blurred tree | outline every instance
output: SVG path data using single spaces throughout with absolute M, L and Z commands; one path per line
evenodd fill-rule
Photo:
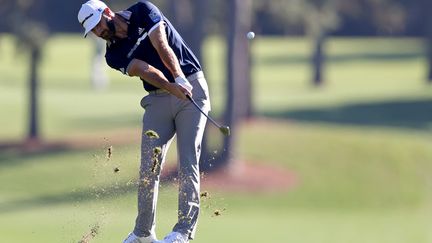
M 294 29 L 294 33 L 308 35 L 311 39 L 313 44 L 311 50 L 312 78 L 312 83 L 316 86 L 321 85 L 324 81 L 325 45 L 328 36 L 335 32 L 340 28 L 345 28 L 344 24 L 346 19 L 358 19 L 364 25 L 370 25 L 375 26 L 366 29 L 376 29 L 375 35 L 382 34 L 386 35 L 399 34 L 404 32 L 407 13 L 407 11 L 403 4 L 405 0 L 352 0 L 348 1 L 338 0 L 273 0 L 271 5 L 265 0 L 256 0 L 255 5 L 258 12 L 270 12 L 274 15 L 279 17 L 279 24 L 284 23 L 287 29 Z M 351 24 L 349 27 L 351 34 L 362 30 L 353 29 Z M 429 0 L 423 0 L 429 2 Z
M 428 84 L 432 84 L 432 15 L 430 14 L 430 10 L 432 10 L 432 1 L 428 0 L 422 0 L 421 4 L 422 8 L 421 9 L 422 17 L 424 17 L 425 21 L 425 28 L 424 33 L 425 31 L 425 41 L 427 56 L 427 67 L 428 65 L 427 82 Z
M 338 29 L 332 32 L 333 35 L 350 36 L 367 36 L 390 33 L 393 35 L 402 35 L 419 36 L 423 34 L 424 21 L 419 21 L 419 8 L 424 0 L 352 0 L 348 1 L 339 1 L 339 4 L 344 5 L 347 12 L 341 11 L 339 14 L 341 24 Z M 304 24 L 299 21 L 292 22 L 293 16 L 287 14 L 287 10 L 282 6 L 290 6 L 294 12 L 304 7 L 309 0 L 299 1 L 299 5 L 292 4 L 288 5 L 283 2 L 289 2 L 292 0 L 253 0 L 253 6 L 255 13 L 253 17 L 253 22 L 254 30 L 262 35 L 301 35 L 306 32 Z M 50 30 L 54 32 L 81 32 L 81 26 L 76 24 L 76 13 L 78 5 L 84 2 L 48 0 L 44 0 L 49 7 L 56 10 L 39 17 L 49 26 Z M 209 20 L 206 28 L 212 33 L 220 34 L 226 27 L 225 22 L 226 5 L 225 1 L 209 1 L 210 6 L 207 12 L 203 12 Z M 138 1 L 136 0 L 105 0 L 114 11 L 123 9 Z M 168 14 L 168 10 L 174 2 L 169 0 L 153 0 L 164 12 Z M 393 28 L 403 27 L 408 24 L 409 27 L 400 32 L 396 32 Z M 2 23 L 5 21 L 0 21 L 0 32 L 6 31 Z M 191 2 L 195 5 L 200 3 L 200 1 L 194 0 L 186 0 Z M 9 1 L 11 0 L 0 0 L 0 3 Z M 328 0 L 316 1 L 311 2 L 324 2 Z M 177 0 L 181 3 L 184 0 Z M 376 24 L 379 18 L 379 25 Z M 0 16 L 4 16 L 1 12 Z
M 43 47 L 48 35 L 47 31 L 44 25 L 36 20 L 37 11 L 43 7 L 43 1 L 23 0 L 17 1 L 3 0 L 0 5 L 2 10 L 0 12 L 6 13 L 3 17 L 7 26 L 15 37 L 17 41 L 17 50 L 27 50 L 30 58 L 29 61 L 30 68 L 29 69 L 29 111 L 27 141 L 31 142 L 39 140 L 40 136 L 39 132 L 38 117 L 38 100 L 39 66 Z
M 325 54 L 324 55 L 325 48 L 324 46 L 328 35 L 339 26 L 338 8 L 339 0 L 281 0 L 275 1 L 270 6 L 266 1 L 262 0 L 256 3 L 256 7 L 259 9 L 268 8 L 273 12 L 280 16 L 285 16 L 284 19 L 288 23 L 288 26 L 295 26 L 299 25 L 303 26 L 304 34 L 307 34 L 311 39 L 313 43 L 311 56 L 312 72 L 312 83 L 316 86 L 323 84 L 323 69 Z
M 228 5 L 227 18 L 228 22 L 227 41 L 228 50 L 227 57 L 227 88 L 226 86 L 227 100 L 225 110 L 225 120 L 231 129 L 231 135 L 224 137 L 224 149 L 220 156 L 218 166 L 228 165 L 234 169 L 237 165 L 235 156 L 237 153 L 237 148 L 236 144 L 238 129 L 238 123 L 246 117 L 250 116 L 251 96 L 251 70 L 249 44 L 245 34 L 250 30 L 251 25 L 252 7 L 252 0 L 228 0 Z
M 341 15 L 348 16 L 356 15 L 360 13 L 365 14 L 364 18 L 369 20 L 376 26 L 377 30 L 383 34 L 400 33 L 404 28 L 405 15 L 403 7 L 395 0 L 352 0 L 348 2 L 341 0 L 309 0 L 303 2 L 308 5 L 305 7 L 306 13 L 304 13 L 307 33 L 312 37 L 314 43 L 311 61 L 313 69 L 313 82 L 317 87 L 323 83 L 323 67 L 325 55 L 325 49 L 324 45 L 328 35 L 339 28 L 341 24 Z
M 312 48 L 311 62 L 312 66 L 312 81 L 315 86 L 320 86 L 323 82 L 323 68 L 325 55 L 324 52 L 324 46 L 328 36 L 330 32 L 337 28 L 339 24 L 337 4 L 338 4 L 338 0 L 311 0 L 305 3 L 309 3 L 305 8 L 308 9 L 307 14 L 303 15 L 306 17 L 304 21 L 306 24 L 306 30 L 308 34 L 311 38 L 314 44 Z
M 353 0 L 349 2 L 345 1 L 340 1 L 339 6 L 339 12 L 346 18 L 356 19 L 358 21 L 363 21 L 366 28 L 373 29 L 375 32 L 364 32 L 368 35 L 397 35 L 402 33 L 405 29 L 408 11 L 404 3 L 407 0 Z M 350 29 L 349 22 L 345 21 L 341 28 L 345 27 Z M 351 28 L 355 27 L 353 31 L 363 27 L 357 26 L 351 26 Z
M 168 13 L 170 18 L 178 30 L 189 44 L 199 59 L 199 60 L 203 60 L 202 55 L 202 46 L 207 34 L 206 27 L 209 17 L 208 13 L 209 9 L 209 0 L 178 0 L 176 1 L 171 1 L 168 9 L 169 9 Z

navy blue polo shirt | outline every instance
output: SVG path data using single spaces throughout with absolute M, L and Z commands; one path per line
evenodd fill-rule
M 133 59 L 138 59 L 146 62 L 161 71 L 170 82 L 175 83 L 175 78 L 171 74 L 164 64 L 156 50 L 150 42 L 149 35 L 153 30 L 161 24 L 165 24 L 165 28 L 169 45 L 173 50 L 179 61 L 183 73 L 188 76 L 201 70 L 200 63 L 191 50 L 180 35 L 168 20 L 155 5 L 147 1 L 140 1 L 127 9 L 117 13 L 128 21 L 128 37 L 123 39 L 117 39 L 107 43 L 106 54 L 105 56 L 107 64 L 112 68 L 120 71 L 126 75 L 128 66 Z M 147 91 L 157 90 L 157 88 L 142 79 L 144 87 Z

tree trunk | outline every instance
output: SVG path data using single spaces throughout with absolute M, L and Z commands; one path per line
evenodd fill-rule
M 196 24 L 197 19 L 195 15 L 194 8 L 194 4 L 191 3 L 192 0 L 176 0 L 171 2 L 169 8 L 169 13 L 170 19 L 177 30 L 189 45 L 191 44 L 192 40 L 191 34 L 194 29 L 194 25 Z M 193 47 L 193 51 L 195 51 Z
M 428 65 L 427 83 L 431 85 L 432 85 L 432 36 L 429 36 L 427 39 L 427 57 L 428 61 L 427 67 Z
M 326 36 L 324 33 L 320 33 L 314 40 L 314 48 L 312 56 L 313 82 L 314 87 L 315 86 L 321 86 L 323 83 L 323 66 L 325 57 L 324 52 L 324 46 L 326 38 Z
M 247 77 L 248 82 L 245 87 L 245 101 L 246 103 L 244 119 L 251 119 L 255 116 L 253 97 L 253 82 L 252 71 L 255 64 L 255 61 L 253 57 L 253 42 L 251 39 L 248 43 L 248 62 L 249 68 L 248 66 L 249 71 L 245 74 Z
M 250 55 L 248 41 L 245 35 L 249 31 L 251 19 L 251 0 L 229 0 L 228 9 L 230 10 L 228 18 L 228 31 L 227 38 L 228 48 L 227 63 L 228 67 L 227 80 L 227 99 L 225 111 L 225 120 L 231 129 L 231 135 L 224 138 L 224 150 L 221 155 L 219 165 L 227 165 L 233 162 L 237 153 L 237 148 L 236 144 L 238 133 L 238 123 L 246 116 L 248 108 L 250 87 Z
M 202 61 L 201 47 L 205 37 L 205 28 L 207 23 L 208 15 L 208 0 L 177 0 L 175 1 L 171 1 L 169 8 L 169 14 L 172 18 L 173 23 L 176 27 L 176 28 L 189 45 L 198 59 Z
M 194 23 L 190 26 L 189 31 L 191 38 L 190 45 L 198 59 L 200 60 L 202 65 L 204 65 L 203 60 L 202 46 L 206 36 L 206 27 L 208 23 L 209 4 L 209 0 L 194 0 L 193 9 L 193 14 L 195 18 Z
M 426 9 L 425 17 L 426 15 L 425 34 L 427 53 L 427 59 L 428 65 L 427 63 L 428 68 L 427 81 L 428 84 L 432 84 L 432 17 L 428 11 L 429 10 L 430 10 L 432 6 L 432 2 L 430 0 L 426 0 L 425 3 L 426 7 L 425 5 L 424 12 Z
M 39 106 L 38 101 L 38 69 L 40 57 L 40 49 L 36 48 L 32 48 L 30 52 L 30 62 L 29 85 L 29 116 L 30 114 L 29 120 L 28 141 L 35 141 L 39 140 L 39 133 L 38 114 L 39 116 L 38 108 Z

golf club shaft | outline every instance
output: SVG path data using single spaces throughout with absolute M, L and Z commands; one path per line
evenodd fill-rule
M 214 125 L 220 129 L 221 129 L 221 126 L 208 115 L 200 108 L 193 98 L 188 95 L 186 95 L 186 96 L 194 105 L 197 109 L 211 121 Z

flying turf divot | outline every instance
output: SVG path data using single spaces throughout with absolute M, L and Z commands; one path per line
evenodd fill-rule
M 162 151 L 161 147 L 155 147 L 153 150 L 152 163 L 153 161 L 152 172 L 152 173 L 156 173 L 158 168 L 160 168 L 160 164 L 159 157 L 162 152 Z M 154 131 L 152 130 L 148 130 L 144 132 L 145 135 L 151 139 L 159 139 L 159 135 Z M 212 214 L 212 217 L 217 217 L 222 215 L 222 214 L 226 209 L 224 208 L 222 209 L 215 209 Z M 206 200 L 210 199 L 210 194 L 206 191 L 200 193 L 201 200 L 202 199 Z M 224 134 L 224 135 L 229 136 L 230 134 L 229 128 L 225 126 L 221 126 L 220 129 Z M 149 183 L 146 181 L 142 182 L 145 183 Z
M 80 243 L 88 243 L 97 236 L 98 232 L 99 234 L 100 226 L 98 224 L 94 225 L 91 229 L 90 232 L 89 232 L 85 235 L 84 235 L 80 241 L 77 242 Z
M 161 147 L 156 147 L 153 149 L 153 153 L 152 162 L 153 162 L 152 169 L 152 173 L 156 173 L 157 169 L 162 165 L 160 165 L 159 156 L 162 152 L 162 151 Z M 159 139 L 159 135 L 154 131 L 152 130 L 147 130 L 146 132 L 145 130 L 145 135 L 151 139 Z
M 158 167 L 160 167 L 160 163 L 158 158 L 162 151 L 160 147 L 156 147 L 155 149 L 154 147 L 153 154 L 153 159 L 152 157 L 153 164 L 152 169 L 152 173 L 156 173 Z
M 109 168 L 113 162 L 113 145 L 109 145 L 104 148 L 105 152 L 105 158 L 98 155 L 94 155 L 96 161 L 97 168 L 94 169 L 93 177 L 105 176 Z M 97 222 L 92 226 L 91 226 L 90 230 L 81 237 L 81 240 L 77 241 L 79 243 L 89 243 L 93 241 L 100 233 L 101 226 L 104 222 Z M 97 185 L 93 185 L 91 188 L 93 189 L 92 194 L 97 201 L 102 197 L 106 196 L 111 193 L 111 191 L 119 188 L 118 182 L 114 183 L 116 184 L 107 188 L 101 187 Z M 114 174 L 120 172 L 119 166 L 115 166 L 113 169 Z M 106 216 L 106 213 L 103 206 L 102 208 L 103 212 L 100 213 L 102 217 Z M 104 221 L 104 218 L 97 220 L 100 221 Z
M 149 138 L 154 139 L 159 139 L 159 135 L 154 131 L 152 130 L 148 130 L 145 132 L 145 136 L 146 134 Z
M 204 204 L 208 204 L 204 207 L 208 209 L 213 208 L 215 208 L 216 209 L 213 209 L 211 217 L 215 217 L 222 216 L 222 214 L 225 210 L 226 212 L 226 208 L 219 209 L 214 207 L 216 206 L 212 204 L 215 203 L 210 199 L 212 199 L 209 192 L 208 191 L 204 191 L 200 193 L 200 197 Z

